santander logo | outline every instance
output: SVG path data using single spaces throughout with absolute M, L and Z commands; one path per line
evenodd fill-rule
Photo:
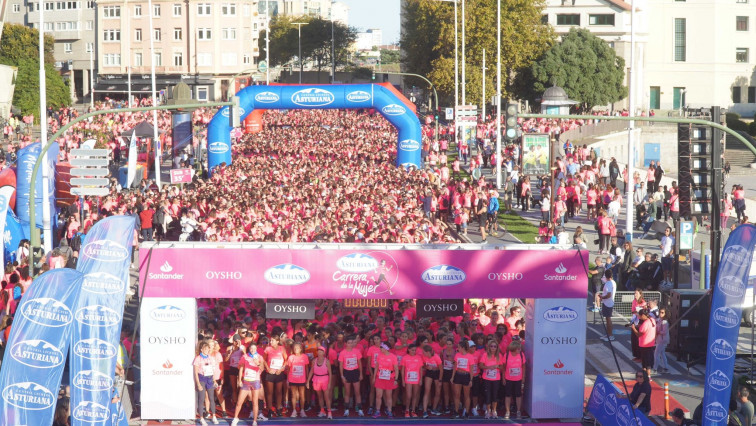
M 560 361 L 562 360 L 557 360 L 557 362 L 553 364 L 554 367 L 558 369 L 560 369 L 564 368 L 564 364 Z
M 165 363 L 162 364 L 162 367 L 166 369 L 170 369 L 173 368 L 173 364 L 167 359 Z
M 160 268 L 161 271 L 165 273 L 168 273 L 172 271 L 173 269 L 171 265 L 170 265 L 167 260 Z
M 555 267 L 555 272 L 561 274 L 567 272 L 567 268 L 560 262 L 559 266 L 556 269 Z

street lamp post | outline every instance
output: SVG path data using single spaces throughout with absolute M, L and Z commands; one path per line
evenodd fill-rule
M 270 86 L 270 69 L 271 65 L 270 60 L 270 48 L 269 44 L 270 24 L 270 14 L 268 1 L 266 0 L 265 6 L 266 10 L 266 23 L 265 25 L 266 37 L 265 41 L 266 45 L 266 66 L 267 64 L 266 73 L 266 84 Z
M 454 102 L 455 100 L 454 111 L 454 128 L 455 146 L 459 146 L 457 127 L 457 107 L 459 104 L 459 73 L 458 42 L 458 0 L 438 0 L 445 2 L 454 2 L 454 52 L 455 56 L 454 69 L 454 81 L 455 95 Z
M 497 189 L 501 189 L 502 185 L 501 164 L 502 162 L 501 153 L 501 81 L 502 77 L 501 72 L 501 0 L 497 0 L 497 77 L 496 100 L 497 111 L 496 126 L 496 157 L 497 164 L 496 171 L 497 175 L 496 177 Z
M 633 232 L 633 218 L 635 213 L 634 202 L 634 188 L 635 152 L 635 145 L 634 134 L 635 122 L 631 120 L 628 127 L 628 162 L 626 190 L 627 198 L 627 208 L 625 233 L 627 241 L 632 241 Z M 635 42 L 635 10 L 634 1 L 631 0 L 631 19 L 630 23 L 631 29 L 631 35 L 630 64 L 628 72 L 629 100 L 630 117 L 635 115 L 635 102 L 636 84 L 634 80 Z
M 295 22 L 291 24 L 299 26 L 298 27 L 298 56 L 300 68 L 299 79 L 299 84 L 302 84 L 303 64 L 303 62 L 301 50 L 301 28 L 303 25 L 307 25 L 307 23 Z
M 335 43 L 334 18 L 333 9 L 335 2 L 336 1 L 332 0 L 331 3 L 331 8 L 330 12 L 331 18 L 331 29 L 332 41 L 331 45 L 332 63 L 332 67 L 331 84 L 334 84 L 336 79 L 335 74 L 336 72 Z

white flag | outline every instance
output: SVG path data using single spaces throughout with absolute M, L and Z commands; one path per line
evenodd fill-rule
M 129 146 L 129 153 L 127 175 L 127 183 L 126 188 L 131 188 L 132 184 L 134 181 L 136 173 L 137 155 L 135 129 L 132 133 Z

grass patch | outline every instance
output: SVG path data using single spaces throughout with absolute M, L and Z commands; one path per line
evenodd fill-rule
M 499 222 L 506 225 L 507 232 L 526 244 L 535 244 L 536 242 L 535 238 L 538 236 L 538 227 L 537 227 L 524 218 L 513 212 L 506 212 L 500 211 L 498 216 Z

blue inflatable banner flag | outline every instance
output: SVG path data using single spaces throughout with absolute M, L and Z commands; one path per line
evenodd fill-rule
M 719 265 L 716 285 L 713 289 L 706 360 L 706 381 L 704 390 L 703 409 L 704 425 L 727 425 L 729 406 L 733 383 L 735 358 L 743 301 L 747 287 L 750 268 L 756 243 L 756 227 L 752 225 L 739 225 L 730 235 L 724 248 Z
M 111 399 L 117 359 L 119 355 L 120 335 L 126 290 L 129 284 L 129 270 L 134 233 L 135 218 L 127 216 L 113 216 L 97 222 L 90 230 L 82 244 L 77 270 L 83 274 L 82 291 L 75 307 L 70 356 L 71 398 L 71 415 L 72 425 L 110 425 L 113 413 Z
M 34 165 L 38 159 L 41 151 L 41 144 L 37 142 L 26 147 L 20 150 L 17 157 L 17 182 L 16 213 L 22 222 L 29 223 L 29 202 L 31 179 Z M 53 144 L 47 155 L 47 166 L 49 170 L 47 185 L 50 196 L 50 211 L 55 213 L 55 165 L 57 161 L 59 148 L 57 144 Z M 41 227 L 42 223 L 43 181 L 43 174 L 41 168 L 38 172 L 35 190 L 36 208 L 38 213 L 36 216 L 36 226 Z
M 13 261 L 17 260 L 16 255 L 21 240 L 28 238 L 26 234 L 29 230 L 28 225 L 25 227 L 21 224 L 19 220 L 15 215 L 12 210 L 8 209 L 7 211 L 5 223 L 5 229 L 3 233 L 4 249 L 4 259 L 7 261 Z
M 82 274 L 76 270 L 62 268 L 48 271 L 34 280 L 22 299 L 16 313 L 7 344 L 0 374 L 0 425 L 48 425 L 52 423 L 70 340 L 70 335 L 74 316 L 73 307 L 81 290 Z
M 595 382 L 588 401 L 587 409 L 601 425 L 634 426 L 654 426 L 654 423 L 649 420 L 640 410 L 635 409 L 626 396 L 622 395 L 615 385 L 601 375 L 598 375 Z

